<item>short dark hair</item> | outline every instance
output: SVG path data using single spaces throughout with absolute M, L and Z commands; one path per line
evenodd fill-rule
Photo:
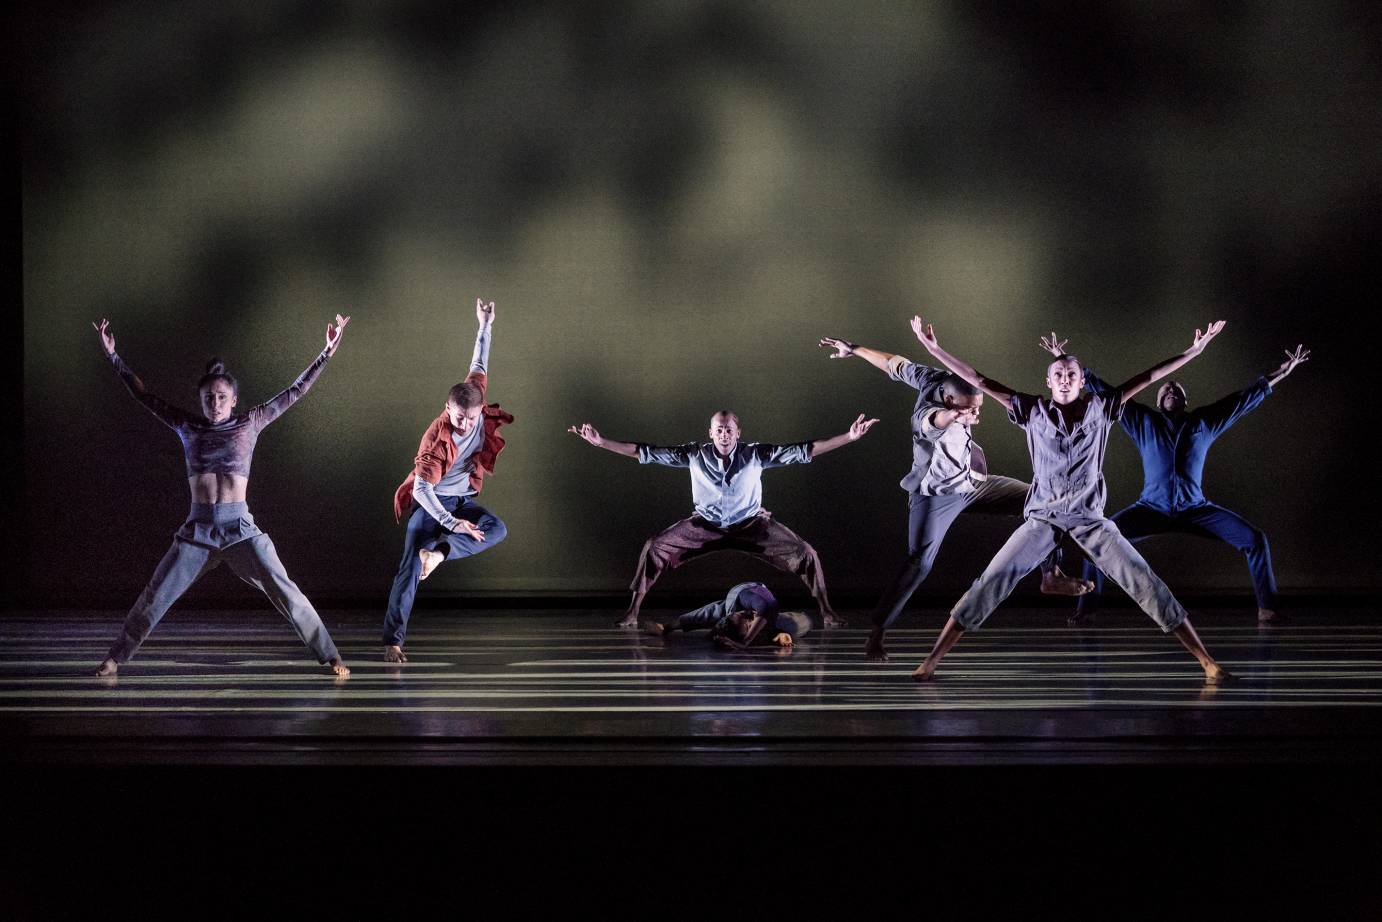
M 225 363 L 218 357 L 213 357 L 207 362 L 205 374 L 199 380 L 197 386 L 198 391 L 218 380 L 225 381 L 235 395 L 238 396 L 238 383 L 232 374 L 227 373 Z
M 467 381 L 452 386 L 448 395 L 448 400 L 465 411 L 484 404 L 484 393 L 478 384 Z
M 1075 355 L 1067 353 L 1063 353 L 1055 357 L 1048 365 L 1048 373 L 1051 366 L 1059 362 L 1068 361 L 1072 361 L 1078 365 L 1083 373 L 1083 364 Z
M 960 398 L 971 398 L 981 395 L 981 390 L 958 376 L 953 374 L 949 374 L 941 381 L 942 394 L 953 399 Z
M 715 412 L 714 416 L 727 416 L 733 419 L 736 426 L 741 426 L 740 421 L 737 415 L 734 411 L 727 409 L 722 409 Z

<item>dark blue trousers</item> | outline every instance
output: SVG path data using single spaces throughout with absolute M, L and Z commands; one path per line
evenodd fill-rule
M 413 504 L 408 518 L 403 551 L 398 571 L 391 589 L 384 623 L 383 644 L 402 646 L 416 593 L 421 566 L 419 550 L 434 550 L 444 553 L 446 561 L 478 554 L 500 543 L 507 536 L 507 528 L 500 519 L 467 497 L 439 496 L 442 506 L 456 518 L 466 520 L 476 525 L 486 538 L 482 543 L 467 535 L 448 531 L 420 506 Z
M 1241 552 L 1247 560 L 1258 607 L 1275 610 L 1277 603 L 1277 589 L 1267 538 L 1263 532 L 1233 511 L 1210 503 L 1201 504 L 1175 512 L 1167 512 L 1142 503 L 1136 503 L 1114 514 L 1112 521 L 1127 540 L 1134 544 L 1153 536 L 1174 533 L 1195 535 L 1223 541 Z M 1093 592 L 1080 597 L 1077 609 L 1081 614 L 1097 610 L 1104 579 L 1103 573 L 1086 560 L 1083 577 L 1095 580 L 1096 588 Z

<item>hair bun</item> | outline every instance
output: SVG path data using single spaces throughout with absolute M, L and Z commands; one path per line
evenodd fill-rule
M 220 375 L 225 373 L 226 367 L 224 362 L 218 357 L 214 357 L 206 364 L 206 374 L 211 375 Z

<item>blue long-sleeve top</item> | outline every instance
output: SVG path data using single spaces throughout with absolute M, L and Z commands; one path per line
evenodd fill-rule
M 1171 513 L 1208 502 L 1202 490 L 1203 470 L 1208 451 L 1213 442 L 1235 422 L 1262 402 L 1271 392 L 1271 385 L 1264 375 L 1246 389 L 1229 395 L 1215 402 L 1174 416 L 1135 401 L 1127 401 L 1119 423 L 1138 449 L 1144 472 L 1144 486 L 1138 502 L 1163 512 Z M 1085 385 L 1092 393 L 1102 396 L 1113 393 L 1115 388 L 1085 368 Z

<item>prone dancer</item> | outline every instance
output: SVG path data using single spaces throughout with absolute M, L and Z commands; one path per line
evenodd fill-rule
M 832 350 L 831 359 L 858 356 L 890 377 L 919 391 L 912 414 L 912 467 L 899 485 L 909 493 L 908 557 L 875 608 L 865 654 L 870 660 L 885 661 L 889 658 L 883 645 L 884 635 L 931 570 L 949 528 L 962 512 L 1021 517 L 1029 484 L 1013 478 L 987 474 L 982 448 L 972 440 L 971 427 L 979 423 L 984 393 L 950 372 L 913 362 L 908 358 L 832 337 L 824 337 L 818 345 Z M 1092 589 L 1092 583 L 1070 577 L 1059 569 L 1059 547 L 1041 563 L 1041 591 L 1048 594 L 1079 595 Z
M 443 410 L 422 435 L 412 471 L 396 490 L 393 506 L 397 522 L 409 511 L 402 556 L 390 591 L 383 629 L 384 661 L 398 663 L 408 662 L 402 648 L 419 581 L 426 579 L 441 562 L 472 556 L 500 543 L 508 535 L 505 523 L 472 499 L 481 489 L 484 476 L 493 472 L 495 460 L 505 444 L 497 429 L 514 419 L 497 404 L 486 404 L 489 354 L 496 303 L 476 299 L 478 329 L 468 376 L 450 389 Z
M 1197 329 L 1191 347 L 1101 394 L 1081 394 L 1084 381 L 1081 363 L 1071 355 L 1060 355 L 1048 367 L 1045 381 L 1051 397 L 1020 393 L 982 374 L 941 347 L 931 326 L 916 316 L 911 323 L 920 342 L 941 364 L 1007 408 L 1010 419 L 1025 430 L 1033 467 L 1033 479 L 1024 510 L 1025 520 L 954 607 L 929 656 L 913 673 L 917 681 L 931 680 L 939 662 L 966 630 L 976 630 L 1011 592 L 1019 580 L 1037 566 L 1066 534 L 1105 572 L 1116 581 L 1166 633 L 1173 633 L 1201 665 L 1208 685 L 1230 681 L 1233 677 L 1209 655 L 1177 599 L 1103 512 L 1107 493 L 1102 470 L 1108 435 L 1131 397 L 1200 354 L 1224 326 L 1223 320 L 1212 323 L 1203 333 Z
M 764 470 L 789 464 L 809 463 L 813 458 L 859 439 L 877 422 L 861 413 L 845 433 L 829 438 L 782 445 L 740 442 L 740 424 L 736 413 L 723 409 L 710 418 L 709 441 L 664 447 L 605 438 L 589 422 L 567 428 L 592 445 L 639 461 L 690 469 L 695 513 L 675 523 L 645 542 L 631 587 L 632 599 L 619 627 L 636 627 L 643 598 L 662 573 L 695 558 L 719 551 L 737 551 L 761 558 L 778 569 L 798 575 L 811 591 L 827 629 L 846 624 L 830 606 L 819 556 L 813 547 L 761 507 L 761 477 Z
M 810 621 L 804 613 L 778 610 L 777 601 L 767 586 L 760 582 L 751 581 L 738 584 L 731 588 L 725 598 L 679 616 L 673 623 L 666 625 L 653 621 L 645 622 L 644 628 L 649 633 L 664 637 L 676 631 L 688 632 L 708 628 L 712 642 L 722 648 L 740 652 L 754 646 L 772 645 L 790 650 L 796 640 L 810 630 Z
M 212 359 L 197 386 L 201 413 L 188 413 L 154 396 L 115 351 L 115 339 L 106 319 L 95 325 L 104 353 L 131 394 L 160 421 L 175 431 L 183 444 L 192 509 L 146 587 L 128 613 L 121 633 L 95 675 L 112 676 L 131 658 L 173 604 L 205 573 L 225 562 L 239 578 L 263 592 L 322 664 L 329 664 L 335 676 L 350 674 L 317 611 L 286 573 L 271 539 L 256 526 L 246 501 L 251 461 L 259 433 L 307 392 L 337 348 L 349 317 L 336 316 L 335 325 L 327 323 L 325 348 L 285 391 L 242 414 L 235 414 L 239 385 L 220 360 Z
M 1178 380 L 1169 380 L 1158 389 L 1155 409 L 1134 401 L 1127 402 L 1119 422 L 1140 453 L 1145 483 L 1138 500 L 1110 518 L 1129 543 L 1136 544 L 1152 536 L 1173 533 L 1198 535 L 1223 541 L 1245 555 L 1254 588 L 1260 624 L 1274 620 L 1277 606 L 1276 585 L 1267 536 L 1237 513 L 1208 501 L 1202 487 L 1204 465 L 1211 444 L 1240 418 L 1258 406 L 1296 366 L 1308 360 L 1309 351 L 1299 344 L 1277 369 L 1258 378 L 1250 387 L 1195 410 L 1188 410 L 1186 387 Z M 1103 588 L 1103 573 L 1086 561 L 1084 576 L 1094 580 L 1094 591 L 1080 600 L 1069 621 L 1072 626 L 1092 622 Z M 1102 397 L 1111 391 L 1110 386 L 1086 367 L 1084 374 L 1086 388 Z M 1052 355 L 1063 354 L 1065 343 L 1053 332 L 1040 343 Z

